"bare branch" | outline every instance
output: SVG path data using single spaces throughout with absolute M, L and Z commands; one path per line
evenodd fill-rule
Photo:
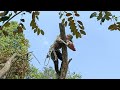
M 72 58 L 70 60 L 69 58 L 68 64 L 71 62 Z
M 10 59 L 6 62 L 4 66 L 0 71 L 0 78 L 2 78 L 2 76 L 6 74 L 9 70 L 13 61 L 16 60 L 13 58 L 15 58 L 17 54 L 15 52 Z

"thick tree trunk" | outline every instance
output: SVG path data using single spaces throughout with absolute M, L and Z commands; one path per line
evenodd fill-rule
M 17 54 L 15 54 L 17 53 L 13 54 L 11 58 L 9 58 L 9 60 L 5 63 L 4 67 L 0 70 L 0 77 L 1 79 L 3 75 L 4 76 L 9 70 L 11 66 L 13 60 L 16 60 L 14 59 Z
M 61 64 L 60 73 L 59 79 L 65 79 L 66 77 L 67 72 L 68 68 L 68 63 L 67 59 L 68 61 L 68 56 L 67 49 L 66 45 L 63 45 L 62 50 L 62 58 L 63 60 Z M 65 28 L 63 24 L 62 26 L 62 23 L 59 23 L 60 33 L 61 39 L 66 42 L 66 37 L 64 36 L 66 36 L 65 32 Z

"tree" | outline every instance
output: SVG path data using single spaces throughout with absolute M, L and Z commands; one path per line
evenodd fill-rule
M 29 73 L 27 74 L 25 78 L 28 79 L 56 79 L 56 74 L 53 68 L 51 67 L 43 67 L 45 68 L 41 71 L 34 66 L 32 65 L 30 65 Z M 81 79 L 81 75 L 74 73 L 76 72 L 71 73 L 69 70 L 66 77 L 68 79 Z
M 80 13 L 79 15 L 78 11 L 60 11 L 59 13 L 59 17 L 61 20 L 61 22 L 60 22 L 64 27 L 69 26 L 72 34 L 78 39 L 78 38 L 82 38 L 82 35 L 86 35 L 86 32 L 84 30 L 84 26 L 82 22 L 83 21 L 77 20 L 77 17 L 80 17 Z M 33 31 L 39 35 L 41 34 L 44 35 L 44 30 L 40 29 L 40 26 L 39 28 L 36 22 L 36 20 L 39 20 L 38 15 L 41 13 L 38 11 L 5 11 L 1 13 L 0 14 L 0 22 L 3 22 L 3 25 L 0 27 L 2 31 L 5 36 L 9 35 L 8 34 L 8 31 L 4 32 L 4 30 L 2 30 L 2 28 L 7 27 L 10 25 L 9 21 L 16 16 L 20 14 L 23 15 L 25 15 L 25 13 L 30 13 L 32 17 L 32 19 L 30 23 L 31 28 L 32 26 Z M 108 21 L 113 20 L 114 22 L 115 23 L 111 25 L 107 28 L 112 31 L 115 30 L 119 30 L 120 32 L 120 22 L 118 22 L 118 17 L 115 17 L 117 16 L 111 14 L 111 12 L 107 11 L 96 11 L 98 12 L 93 12 L 90 16 L 90 18 L 96 17 L 99 22 L 100 19 L 100 24 L 104 23 L 106 19 Z M 67 67 L 68 67 L 66 63 L 67 59 L 67 53 L 65 49 L 66 47 L 64 46 L 63 52 L 66 52 L 63 54 L 63 58 L 64 56 L 65 60 L 63 60 L 64 65 L 61 65 L 61 69 L 62 71 L 61 76 L 62 74 L 64 79 L 65 77 L 65 75 L 67 71 Z M 22 33 L 25 28 L 24 24 L 21 22 L 25 22 L 25 19 L 21 18 L 20 21 L 20 22 L 17 28 L 13 33 L 15 36 L 18 33 Z M 63 69 L 64 67 L 64 71 Z M 64 76 L 63 74 L 64 72 Z
M 9 27 L 6 27 L 2 28 L 2 32 L 0 29 L 0 63 L 1 67 L 0 69 L 2 69 L 4 65 L 13 54 L 15 53 L 17 54 L 16 61 L 12 62 L 12 67 L 11 65 L 10 70 L 2 77 L 7 79 L 9 78 L 11 79 L 24 78 L 25 75 L 28 69 L 29 65 L 29 57 L 26 57 L 26 53 L 28 53 L 28 48 L 29 46 L 28 41 L 29 40 L 25 39 L 24 34 L 20 33 L 21 34 L 16 34 L 14 37 L 13 31 L 17 29 L 15 28 L 17 28 L 19 24 L 18 23 L 13 21 L 12 23 L 11 21 Z M 11 58 L 14 59 L 14 58 L 15 57 Z M 5 33 L 8 32 L 10 33 Z

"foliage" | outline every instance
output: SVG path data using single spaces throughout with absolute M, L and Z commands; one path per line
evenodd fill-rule
M 82 36 L 83 35 L 81 34 L 86 35 L 86 32 L 84 31 L 84 27 L 83 23 L 79 20 L 76 21 L 76 17 L 79 17 L 81 15 L 76 11 L 68 11 L 70 12 L 65 11 L 61 11 L 59 14 L 60 17 L 58 18 L 62 19 L 62 24 L 66 27 L 67 26 L 69 26 L 72 33 L 72 34 L 76 36 L 76 38 L 80 38 L 79 37 L 81 38 Z M 63 17 L 64 18 L 62 18 L 62 17 Z
M 82 35 L 86 35 L 86 32 L 84 31 L 84 27 L 83 23 L 79 20 L 76 21 L 76 17 L 79 17 L 80 16 L 77 11 L 69 11 L 71 12 L 64 11 L 60 11 L 59 16 L 62 21 L 61 21 L 64 26 L 70 26 L 70 31 L 71 29 L 72 34 L 76 36 L 76 38 L 82 37 Z M 0 15 L 0 22 L 4 23 L 3 24 L 0 28 L 2 29 L 4 27 L 8 27 L 9 25 L 9 21 L 16 16 L 20 14 L 23 15 L 27 14 L 25 13 L 30 13 L 32 17 L 32 19 L 30 23 L 30 25 L 32 28 L 35 34 L 36 32 L 38 36 L 39 35 L 41 34 L 44 35 L 44 31 L 38 27 L 37 22 L 36 24 L 36 20 L 39 20 L 39 17 L 38 17 L 40 13 L 39 11 L 3 11 L 5 12 L 1 12 Z M 13 31 L 15 36 L 16 33 L 20 33 L 23 32 L 23 31 L 25 28 L 24 24 L 21 22 L 26 22 L 24 21 L 26 20 L 22 18 L 20 19 L 21 23 L 20 21 L 18 28 L 14 31 Z M 3 31 L 5 33 L 3 34 L 7 36 L 8 33 Z
M 101 26 L 103 22 L 104 24 L 105 20 L 109 21 L 111 21 L 109 20 L 114 21 L 114 24 L 111 25 L 107 28 L 112 31 L 115 30 L 119 30 L 120 32 L 120 22 L 118 22 L 118 18 L 120 18 L 116 16 L 111 14 L 111 12 L 107 11 L 99 11 L 97 12 L 93 12 L 90 16 L 90 18 L 96 17 L 99 22 L 100 19 L 100 22 Z
M 26 13 L 30 13 L 32 17 L 32 19 L 30 23 L 30 25 L 34 31 L 34 33 L 37 33 L 39 35 L 40 34 L 44 35 L 44 31 L 40 29 L 40 26 L 39 28 L 36 22 L 36 19 L 39 20 L 38 15 L 41 13 L 38 11 L 3 11 L 5 12 L 1 12 L 0 15 L 0 22 L 4 23 L 3 24 L 1 27 L 1 29 L 4 27 L 8 27 L 10 23 L 9 21 L 15 17 L 16 16 L 20 14 L 21 14 L 21 16 L 25 15 Z M 15 31 L 13 31 L 14 36 L 16 33 L 22 33 L 23 31 L 24 29 L 25 31 L 25 27 L 23 23 L 24 21 L 25 23 L 25 19 L 24 19 L 21 17 L 19 25 Z M 7 35 L 9 33 L 5 32 L 4 35 Z
M 81 35 L 86 35 L 86 32 L 84 30 L 84 26 L 82 22 L 82 21 L 76 19 L 81 16 L 80 15 L 78 12 L 79 11 L 60 11 L 59 14 L 59 18 L 61 19 L 61 23 L 66 27 L 67 26 L 69 26 L 72 34 L 76 36 L 76 38 L 80 38 L 83 36 Z M 4 11 L 0 13 L 0 22 L 4 23 L 2 24 L 4 25 L 0 26 L 0 30 L 1 29 L 4 27 L 8 27 L 10 25 L 9 21 L 18 15 L 21 14 L 21 16 L 26 14 L 27 13 L 31 14 L 32 20 L 30 21 L 30 25 L 32 28 L 35 34 L 36 32 L 38 36 L 39 35 L 41 34 L 43 35 L 45 34 L 43 30 L 37 25 L 36 20 L 39 20 L 40 11 Z M 119 17 L 118 17 L 114 15 L 112 15 L 110 11 L 95 11 L 97 12 L 93 12 L 90 16 L 90 18 L 96 17 L 97 20 L 100 21 L 101 26 L 103 22 L 104 23 L 106 21 L 108 21 L 113 20 L 114 22 L 115 23 L 111 25 L 107 28 L 112 31 L 115 30 L 119 30 L 120 32 L 120 27 L 119 22 L 117 22 Z M 16 33 L 20 33 L 23 32 L 23 31 L 25 28 L 24 24 L 22 23 L 25 22 L 25 19 L 21 17 L 20 22 L 18 28 L 14 31 L 13 32 L 14 36 Z M 7 36 L 8 34 L 8 32 L 3 31 L 4 35 Z
M 29 70 L 30 70 L 28 74 L 27 74 L 25 78 L 30 79 L 56 79 L 56 75 L 55 70 L 51 67 L 44 67 L 43 71 L 41 71 L 32 65 L 31 65 Z M 82 77 L 78 74 L 74 73 L 70 73 L 70 72 L 69 70 L 66 78 L 69 79 L 79 79 Z
M 14 53 L 18 53 L 17 54 L 22 56 L 20 58 L 19 56 L 16 62 L 13 62 L 13 64 L 10 70 L 5 76 L 7 78 L 23 78 L 25 74 L 26 73 L 29 66 L 29 62 L 27 57 L 26 56 L 27 51 L 28 53 L 28 48 L 29 46 L 27 38 L 26 40 L 25 38 L 23 34 L 24 33 L 16 34 L 14 37 L 13 31 L 19 26 L 17 22 L 10 22 L 10 23 L 9 27 L 5 27 L 1 29 L 3 30 L 0 30 L 0 59 L 1 61 L 3 57 L 7 59 L 11 57 Z M 8 32 L 7 35 L 6 37 L 6 34 L 3 33 Z

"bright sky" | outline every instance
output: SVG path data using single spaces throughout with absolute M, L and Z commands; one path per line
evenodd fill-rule
M 106 22 L 101 25 L 100 24 L 96 19 L 90 19 L 90 14 L 94 11 L 80 11 L 80 16 L 79 21 L 80 19 L 83 23 L 85 27 L 85 30 L 87 34 L 86 36 L 83 36 L 83 38 L 77 39 L 74 36 L 74 40 L 73 40 L 77 51 L 74 52 L 68 49 L 68 58 L 72 58 L 72 60 L 70 64 L 69 65 L 69 70 L 72 72 L 80 73 L 82 75 L 82 79 L 112 79 L 119 78 L 120 80 L 120 52 L 120 41 L 119 43 L 120 35 L 120 31 L 110 31 L 107 29 L 109 25 L 110 25 L 114 22 Z M 45 58 L 50 46 L 54 41 L 56 37 L 59 33 L 59 26 L 60 20 L 58 15 L 58 11 L 41 11 L 38 23 L 39 26 L 45 31 L 45 35 L 43 36 L 41 35 L 39 36 L 38 37 L 36 33 L 35 35 L 29 24 L 31 19 L 31 15 L 27 14 L 24 17 L 26 21 L 25 24 L 27 30 L 25 31 L 25 35 L 26 37 L 29 41 L 31 46 L 29 49 L 29 51 L 33 51 L 35 55 L 39 60 L 41 64 L 38 63 L 34 57 L 31 63 L 41 70 L 42 70 L 44 66 L 44 62 Z M 117 11 L 112 13 L 116 15 L 119 16 L 119 14 L 120 12 L 118 12 Z M 66 33 L 70 33 L 70 29 L 68 28 L 66 28 Z M 49 65 L 53 67 L 53 63 L 51 59 Z M 19 17 L 14 18 L 14 20 L 19 20 L 21 16 L 17 16 Z

